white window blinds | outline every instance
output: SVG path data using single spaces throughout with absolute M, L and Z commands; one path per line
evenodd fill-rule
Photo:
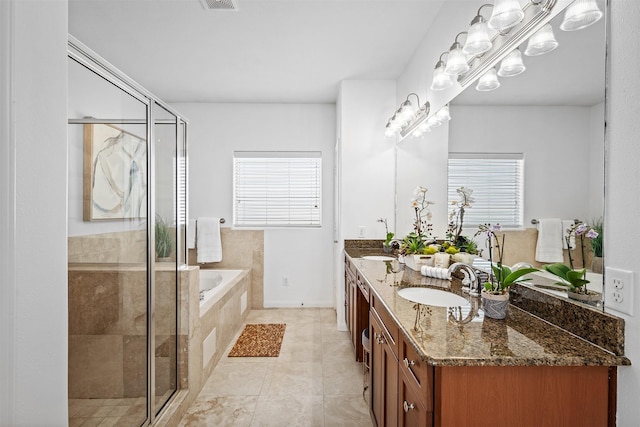
M 448 197 L 450 202 L 459 199 L 456 189 L 463 186 L 472 189 L 474 201 L 471 208 L 465 210 L 465 226 L 476 226 L 484 223 L 499 224 L 503 227 L 523 227 L 523 179 L 524 159 L 522 154 L 501 154 L 449 153 L 448 170 Z
M 234 152 L 234 226 L 296 226 L 305 227 L 321 225 L 321 193 L 322 169 L 320 152 Z

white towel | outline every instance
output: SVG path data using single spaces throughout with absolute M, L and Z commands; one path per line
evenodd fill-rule
M 188 221 L 187 236 L 187 247 L 190 249 L 195 249 L 196 247 L 196 220 L 194 219 L 189 219 Z
M 197 223 L 197 263 L 219 262 L 222 261 L 222 248 L 220 234 L 220 218 L 198 218 Z
M 563 238 L 564 236 L 562 222 L 560 219 L 553 218 L 551 219 L 540 219 L 538 223 L 538 234 L 535 258 L 537 262 L 563 262 Z
M 567 243 L 567 230 L 573 226 L 574 224 L 574 220 L 562 220 L 563 237 L 562 242 L 563 240 L 563 249 L 575 249 L 576 247 L 576 243 L 575 232 L 571 233 L 569 241 L 569 246 Z

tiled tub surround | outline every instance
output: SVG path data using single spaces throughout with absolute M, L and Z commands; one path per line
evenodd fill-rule
M 76 425 L 80 417 L 96 422 L 98 416 L 113 419 L 116 415 L 124 421 L 128 418 L 137 420 L 147 410 L 143 400 L 146 393 L 146 273 L 144 264 L 83 264 L 69 264 L 69 377 L 70 423 Z M 174 426 L 200 390 L 225 349 L 239 330 L 250 310 L 246 302 L 251 300 L 251 273 L 246 269 L 220 298 L 204 312 L 200 312 L 198 267 L 190 267 L 179 271 L 178 370 L 178 394 L 157 424 Z M 156 311 L 157 364 L 177 363 L 165 354 L 175 336 L 170 334 L 169 308 L 176 296 L 165 293 L 166 297 L 157 302 Z M 157 264 L 156 286 L 162 286 L 164 279 L 171 282 L 174 273 L 171 267 L 163 269 L 162 264 Z M 159 391 L 175 385 L 175 378 L 157 378 Z M 134 401 L 138 402 L 120 414 L 121 406 L 106 409 L 117 401 Z M 207 361 L 203 362 L 203 342 L 208 338 Z M 104 359 L 99 355 L 110 355 Z M 101 408 L 100 401 L 106 402 Z M 92 413 L 87 412 L 90 405 Z
M 264 300 L 264 232 L 261 230 L 235 230 L 224 227 L 220 229 L 223 252 L 222 262 L 197 264 L 197 249 L 189 249 L 188 264 L 193 266 L 198 265 L 202 268 L 225 269 L 251 269 L 251 287 L 252 289 L 251 298 L 248 302 L 251 308 L 263 308 Z
M 434 366 L 608 366 L 629 365 L 630 361 L 626 357 L 613 354 L 527 312 L 513 305 L 509 307 L 507 319 L 499 321 L 487 318 L 480 322 L 471 322 L 462 325 L 449 321 L 447 309 L 440 307 L 429 307 L 431 313 L 422 319 L 420 332 L 413 329 L 416 316 L 415 304 L 397 295 L 398 288 L 413 286 L 428 286 L 445 289 L 469 298 L 461 289 L 460 282 L 456 280 L 446 281 L 424 277 L 418 272 L 406 268 L 396 261 L 390 262 L 392 272 L 388 272 L 386 262 L 365 260 L 358 257 L 375 253 L 376 249 L 348 246 L 345 241 L 345 250 L 365 278 L 370 288 L 384 304 L 423 360 Z

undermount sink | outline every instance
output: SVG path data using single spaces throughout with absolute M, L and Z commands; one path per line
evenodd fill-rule
M 395 257 L 380 255 L 370 255 L 368 256 L 364 256 L 361 258 L 367 260 L 382 261 L 392 261 L 396 259 Z
M 469 304 L 468 300 L 454 293 L 437 289 L 417 287 L 408 287 L 397 291 L 398 295 L 405 299 L 416 303 L 434 306 L 445 307 L 449 307 L 464 306 Z

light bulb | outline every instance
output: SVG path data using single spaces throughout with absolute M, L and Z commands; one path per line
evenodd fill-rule
M 449 121 L 451 119 L 448 105 L 446 105 L 440 109 L 436 114 L 437 119 L 442 123 L 445 121 Z
M 510 77 L 518 75 L 525 71 L 527 69 L 523 63 L 522 56 L 520 50 L 516 48 L 505 57 L 502 61 L 499 69 L 497 74 L 502 77 Z
M 563 21 L 560 26 L 560 29 L 564 31 L 573 31 L 585 28 L 600 20 L 603 15 L 598 6 L 595 0 L 576 0 L 566 9 Z
M 528 56 L 538 56 L 552 51 L 559 45 L 555 38 L 551 24 L 545 24 L 543 27 L 530 37 L 527 47 L 524 54 Z

